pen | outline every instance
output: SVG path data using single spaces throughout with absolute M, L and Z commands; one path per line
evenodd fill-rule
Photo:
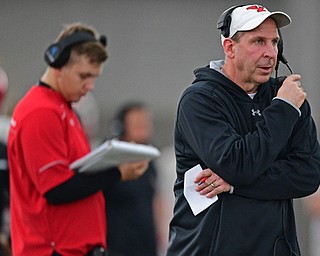
M 208 177 L 203 177 L 205 178 L 202 178 L 200 182 L 198 183 L 198 187 L 199 186 L 205 182 Z

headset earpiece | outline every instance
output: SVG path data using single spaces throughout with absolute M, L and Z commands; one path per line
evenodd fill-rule
M 110 125 L 109 128 L 111 135 L 112 138 L 121 138 L 125 133 L 124 120 L 116 119 L 114 121 L 113 119 Z
M 217 29 L 221 30 L 221 36 L 222 34 L 225 38 L 229 37 L 230 33 L 230 27 L 232 19 L 231 15 L 234 10 L 235 9 L 239 7 L 243 6 L 245 5 L 238 5 L 231 7 L 222 13 L 218 20 L 217 25 Z
M 130 111 L 131 107 L 126 105 L 122 106 L 117 110 L 117 111 L 114 118 L 111 122 L 109 128 L 110 134 L 111 132 L 111 137 L 116 138 L 121 138 L 125 133 L 125 119 L 128 112 Z
M 97 41 L 97 40 L 94 35 L 91 34 L 87 32 L 81 31 L 71 34 L 71 35 L 64 38 L 56 43 L 50 45 L 47 49 L 45 53 L 45 60 L 48 65 L 55 68 L 59 68 L 66 64 L 70 56 L 70 50 L 71 46 L 84 42 Z M 106 44 L 107 40 L 105 36 L 101 36 L 99 40 L 105 48 Z
M 99 39 L 100 43 L 105 47 L 107 46 L 107 39 L 105 35 L 101 35 Z

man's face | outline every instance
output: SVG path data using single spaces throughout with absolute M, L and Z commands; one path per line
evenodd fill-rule
M 125 115 L 124 122 L 124 127 L 125 133 L 123 137 L 124 140 L 129 141 L 133 141 L 137 143 L 142 143 L 140 144 L 148 143 L 152 135 L 152 123 L 151 118 L 149 112 L 142 108 L 135 108 L 131 110 Z
M 85 96 L 88 92 L 93 90 L 95 85 L 95 79 L 101 74 L 102 70 L 102 64 L 90 63 L 88 57 L 84 55 L 74 57 L 75 61 L 62 67 L 57 74 L 57 91 L 64 97 L 67 102 L 78 102 L 82 96 Z
M 277 44 L 279 37 L 276 24 L 273 19 L 269 18 L 255 29 L 251 31 L 245 32 L 243 34 L 240 38 L 238 43 L 235 44 L 235 63 L 240 84 L 247 83 L 259 84 L 267 82 L 271 75 L 275 67 L 276 63 L 278 49 L 277 48 Z

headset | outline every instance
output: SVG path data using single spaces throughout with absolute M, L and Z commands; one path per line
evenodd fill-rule
M 107 44 L 107 40 L 105 35 L 101 35 L 98 41 L 94 35 L 88 32 L 83 31 L 79 31 L 67 36 L 59 41 L 50 45 L 45 52 L 45 53 L 44 57 L 47 64 L 52 67 L 56 68 L 60 68 L 66 64 L 69 59 L 71 50 L 71 46 L 82 43 L 87 42 L 100 42 L 105 48 Z
M 221 29 L 221 33 L 225 38 L 229 37 L 230 31 L 230 27 L 232 19 L 231 15 L 233 11 L 237 8 L 244 6 L 246 5 L 237 5 L 232 7 L 231 7 L 223 12 L 219 18 L 217 23 L 217 27 L 220 31 Z
M 218 20 L 217 24 L 217 28 L 221 31 L 221 35 L 225 37 L 225 38 L 229 37 L 230 31 L 230 27 L 232 19 L 231 15 L 234 10 L 245 5 L 237 5 L 232 7 L 231 7 L 222 13 Z M 278 49 L 277 62 L 275 68 L 276 76 L 277 78 L 279 63 L 281 62 L 285 65 L 286 65 L 292 75 L 293 72 L 289 65 L 287 60 L 284 55 L 283 50 L 283 39 L 279 28 L 278 30 L 279 38 L 278 45 Z

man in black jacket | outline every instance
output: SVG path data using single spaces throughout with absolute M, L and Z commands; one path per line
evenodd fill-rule
M 320 151 L 315 124 L 311 116 L 310 106 L 306 100 L 306 94 L 301 86 L 300 75 L 293 74 L 282 80 L 270 78 L 277 64 L 278 44 L 280 37 L 278 29 L 290 24 L 291 18 L 283 12 L 269 12 L 265 7 L 257 5 L 246 5 L 231 8 L 224 12 L 218 21 L 225 57 L 224 61 L 212 61 L 209 66 L 195 71 L 196 80 L 182 93 L 178 106 L 175 127 L 175 147 L 177 163 L 177 177 L 174 188 L 176 199 L 173 218 L 170 224 L 170 240 L 167 256 L 197 255 L 228 256 L 275 256 L 300 255 L 296 232 L 293 203 L 293 199 L 309 195 L 316 191 L 319 185 L 320 173 Z M 218 201 L 194 215 L 184 193 L 186 171 L 200 163 L 202 170 L 194 178 L 194 192 L 210 198 L 218 195 Z M 196 183 L 203 181 L 201 185 Z

